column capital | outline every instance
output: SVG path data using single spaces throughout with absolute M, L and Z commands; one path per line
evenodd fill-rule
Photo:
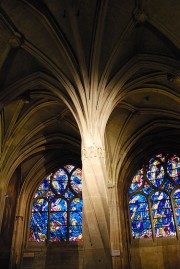
M 82 159 L 91 158 L 97 157 L 100 158 L 104 158 L 105 156 L 105 151 L 103 147 L 95 146 L 97 145 L 93 145 L 85 148 L 82 148 Z

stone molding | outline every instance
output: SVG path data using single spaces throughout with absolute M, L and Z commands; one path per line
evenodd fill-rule
M 92 146 L 85 148 L 82 149 L 82 159 L 91 158 L 97 157 L 100 158 L 104 158 L 105 156 L 105 152 L 104 148 L 95 146 L 94 144 L 93 146 Z
M 23 42 L 23 38 L 21 34 L 17 33 L 16 33 L 9 39 L 9 43 L 12 48 L 17 48 L 21 46 Z

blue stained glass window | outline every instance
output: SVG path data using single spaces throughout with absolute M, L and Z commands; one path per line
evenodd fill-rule
M 35 197 L 36 197 L 40 196 L 44 193 L 49 189 L 50 181 L 48 178 L 46 179 L 44 179 L 44 180 L 41 184 L 36 192 Z
M 174 182 L 172 182 L 168 179 L 166 179 L 165 183 L 164 183 L 162 188 L 169 192 L 170 194 L 171 192 L 175 187 L 175 186 Z
M 50 181 L 50 180 L 45 179 L 41 185 L 39 186 L 38 190 L 43 191 L 47 191 L 49 187 Z
M 75 226 L 70 226 L 70 228 L 69 241 L 81 241 L 82 239 L 82 226 L 77 226 L 73 225 Z
M 147 238 L 151 236 L 152 235 L 152 231 L 151 227 L 149 211 L 148 204 L 146 197 L 140 194 L 135 194 L 137 195 L 132 196 L 129 201 L 130 213 L 131 222 L 132 226 L 132 232 L 133 238 Z
M 150 187 L 152 186 L 146 182 L 148 181 L 146 181 L 145 180 L 144 185 L 142 189 L 143 192 L 148 195 L 149 194 L 152 192 L 153 188 L 154 187 Z
M 176 199 L 180 199 L 180 189 L 177 189 L 174 193 L 173 198 Z
M 74 193 L 68 188 L 64 195 L 65 198 L 69 200 L 71 198 L 74 196 Z
M 31 241 L 44 242 L 47 238 L 47 230 L 48 216 L 48 212 L 33 212 L 31 218 L 30 227 L 30 231 L 29 240 Z
M 82 198 L 74 198 L 70 204 L 70 210 L 73 211 L 80 211 L 81 213 L 83 204 Z
M 169 237 L 177 235 L 177 227 L 180 232 L 180 162 L 180 158 L 174 154 L 164 154 L 160 153 L 153 157 L 140 169 L 136 173 L 131 182 L 129 189 L 129 205 L 131 228 L 133 238 L 148 238 L 153 236 L 158 237 Z M 176 220 L 173 218 L 176 217 Z
M 178 229 L 180 233 L 180 189 L 177 189 L 174 193 L 173 197 L 174 203 L 175 212 L 177 221 Z
M 129 189 L 129 193 L 132 193 L 138 190 L 138 188 L 140 188 L 142 184 L 143 180 L 143 169 L 142 169 L 140 170 L 139 170 L 133 178 L 132 182 Z
M 76 166 L 70 165 L 66 165 L 65 168 L 68 173 L 72 173 L 71 172 L 75 167 Z M 81 170 L 81 169 L 80 168 L 80 170 Z
M 82 191 L 82 183 L 81 185 L 82 178 L 82 174 L 81 169 L 76 169 L 73 173 L 71 177 L 71 186 L 73 187 L 74 191 L 76 191 L 78 193 Z
M 39 199 L 41 198 L 34 200 L 32 208 L 33 213 L 35 211 L 48 211 L 48 203 L 46 199 Z
M 76 167 L 73 165 L 66 165 L 54 173 L 50 174 L 47 178 L 44 179 L 38 188 L 34 196 L 32 208 L 32 213 L 30 223 L 30 227 L 29 240 L 32 241 L 43 242 L 47 240 L 52 242 L 57 241 L 78 241 L 82 240 L 82 208 L 83 204 L 82 197 L 82 184 L 81 169 Z
M 160 191 L 158 191 L 151 195 L 151 204 L 152 210 L 153 222 L 155 230 L 155 233 L 156 237 L 165 237 L 172 236 L 176 235 L 175 226 L 173 216 L 172 208 L 169 195 L 164 192 Z
M 159 187 L 161 184 L 164 178 L 164 169 L 162 164 L 158 159 L 152 158 L 154 159 L 151 159 L 147 168 L 147 176 L 150 181 L 155 187 Z
M 64 199 L 60 198 L 56 198 L 52 200 L 51 205 L 51 211 L 63 211 L 61 212 L 67 211 L 67 201 Z
M 50 222 L 50 236 L 49 240 L 52 241 L 67 241 L 67 227 L 66 225 L 62 226 L 56 225 L 56 222 L 52 222 L 54 221 Z
M 174 155 L 168 160 L 167 165 L 167 171 L 169 175 L 176 183 L 180 184 L 180 158 L 178 156 Z
M 68 175 L 64 169 L 60 169 L 53 175 L 52 184 L 52 188 L 56 194 L 60 194 L 64 192 L 67 186 L 68 182 Z

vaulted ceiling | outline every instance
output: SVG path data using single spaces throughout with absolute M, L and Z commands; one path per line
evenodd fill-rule
M 1 138 L 2 164 L 10 175 L 17 166 L 23 162 L 26 169 L 28 159 L 33 156 L 35 161 L 40 160 L 46 163 L 50 160 L 61 159 L 64 152 L 73 158 L 80 158 L 80 154 L 82 119 L 86 122 L 98 107 L 106 126 L 106 141 L 109 146 L 109 157 L 110 161 L 128 152 L 138 143 L 147 143 L 149 148 L 157 137 L 161 140 L 164 133 L 169 134 L 170 130 L 178 129 L 178 125 L 180 108 L 179 104 L 180 84 L 179 62 L 180 58 L 180 2 L 176 0 L 69 0 L 0 0 L 0 96 L 1 122 L 2 133 Z M 178 138 L 179 132 L 173 131 L 172 136 Z

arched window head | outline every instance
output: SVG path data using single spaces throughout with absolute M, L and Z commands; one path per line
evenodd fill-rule
M 76 167 L 72 165 L 66 165 L 50 175 L 42 181 L 35 194 L 33 200 L 32 211 L 30 223 L 29 241 L 35 241 L 39 242 L 50 241 L 82 241 L 82 204 L 83 206 L 82 197 L 82 174 L 81 169 Z
M 180 158 L 174 154 L 158 154 L 150 159 L 149 162 L 136 172 L 131 182 L 129 189 L 129 207 L 131 227 L 131 233 L 133 238 L 169 237 L 176 236 L 179 238 L 180 230 Z

